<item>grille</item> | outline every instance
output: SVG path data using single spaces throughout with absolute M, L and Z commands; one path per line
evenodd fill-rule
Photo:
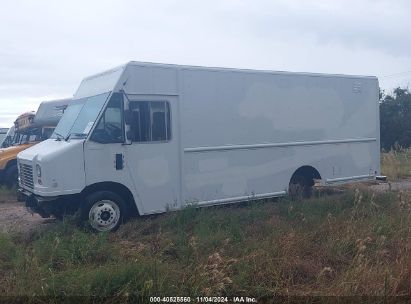
M 33 175 L 33 169 L 31 165 L 23 164 L 19 164 L 20 168 L 20 173 L 19 178 L 20 176 L 20 182 L 22 186 L 32 189 L 34 188 Z

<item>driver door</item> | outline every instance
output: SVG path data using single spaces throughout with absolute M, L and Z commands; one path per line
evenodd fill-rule
M 111 182 L 123 184 L 131 190 L 133 189 L 133 185 L 124 166 L 124 140 L 123 99 L 122 94 L 114 93 L 104 110 L 89 140 L 85 141 L 84 145 L 86 185 L 89 185 L 101 182 Z M 91 128 L 94 122 L 90 122 L 86 127 L 86 131 L 88 132 L 87 128 Z

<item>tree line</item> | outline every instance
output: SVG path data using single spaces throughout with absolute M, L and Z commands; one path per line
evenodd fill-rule
M 392 94 L 385 94 L 384 91 L 380 91 L 380 124 L 381 144 L 381 148 L 385 150 L 404 148 L 409 148 L 411 145 L 411 91 L 407 88 L 401 88 L 399 87 L 394 90 Z

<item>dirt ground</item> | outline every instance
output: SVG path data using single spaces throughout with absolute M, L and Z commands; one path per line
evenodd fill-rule
M 7 233 L 17 233 L 22 234 L 29 235 L 35 232 L 46 228 L 56 221 L 53 218 L 47 219 L 42 219 L 38 214 L 34 214 L 29 211 L 22 202 L 17 202 L 13 196 L 0 193 L 0 232 Z
M 7 233 L 17 233 L 26 235 L 30 235 L 41 230 L 51 226 L 57 220 L 53 218 L 43 219 L 38 214 L 34 214 L 29 211 L 22 202 L 17 202 L 13 196 L 0 193 L 0 232 Z M 369 185 L 373 191 L 377 191 L 402 190 L 411 190 L 411 178 L 399 181 Z
M 370 186 L 372 187 L 370 188 L 375 191 L 382 191 L 380 192 L 392 190 L 393 191 L 407 190 L 411 190 L 411 179 L 403 179 L 403 180 L 392 182 L 379 183 L 379 184 Z

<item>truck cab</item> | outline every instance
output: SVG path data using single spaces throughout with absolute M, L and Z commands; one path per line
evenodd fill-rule
M 26 205 L 44 217 L 52 215 L 59 217 L 65 213 L 80 209 L 83 218 L 90 219 L 94 229 L 100 231 L 110 231 L 116 229 L 122 220 L 127 216 L 134 213 L 147 214 L 166 211 L 166 205 L 173 206 L 180 199 L 178 178 L 174 179 L 170 170 L 179 176 L 178 153 L 178 137 L 171 138 L 171 130 L 178 127 L 178 119 L 171 127 L 170 112 L 177 114 L 176 97 L 167 94 L 147 96 L 132 96 L 133 91 L 122 85 L 127 66 L 123 66 L 83 80 L 50 139 L 18 154 L 18 164 L 20 172 L 20 192 L 26 199 Z M 149 192 L 158 203 L 144 206 L 140 202 L 149 198 Z M 139 188 L 140 201 L 136 199 L 138 195 L 135 186 L 143 181 L 150 184 L 145 189 Z M 152 176 L 144 176 L 143 170 L 148 174 L 152 165 Z M 159 191 L 151 191 L 151 187 L 156 187 Z

